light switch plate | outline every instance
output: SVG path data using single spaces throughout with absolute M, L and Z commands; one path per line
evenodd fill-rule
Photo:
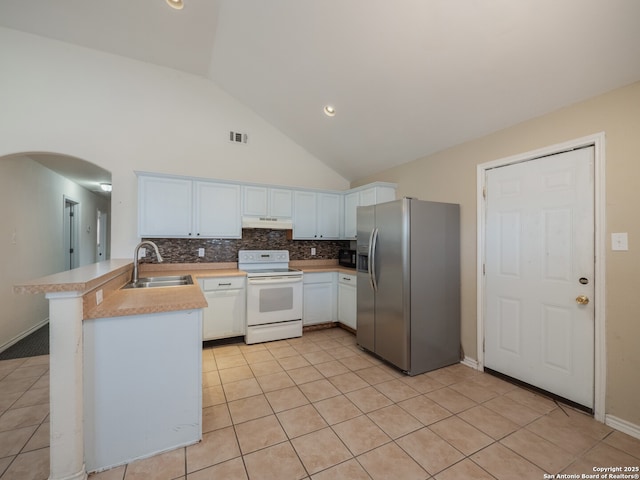
M 627 231 L 622 233 L 611 233 L 611 247 L 613 251 L 628 251 L 628 235 Z
M 198 256 L 200 257 L 204 257 L 205 255 L 205 249 L 203 248 L 199 248 L 198 251 Z

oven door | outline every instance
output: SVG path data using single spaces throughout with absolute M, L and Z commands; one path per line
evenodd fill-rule
M 302 319 L 303 280 L 301 275 L 294 276 L 249 277 L 247 288 L 247 322 L 248 326 Z

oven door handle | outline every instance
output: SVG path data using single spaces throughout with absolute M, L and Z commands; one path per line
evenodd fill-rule
M 302 276 L 288 276 L 286 277 L 257 277 L 249 278 L 248 281 L 250 283 L 265 285 L 292 283 L 297 283 L 302 282 L 303 279 Z

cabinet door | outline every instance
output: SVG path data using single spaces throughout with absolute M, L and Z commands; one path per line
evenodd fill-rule
M 208 182 L 196 182 L 196 219 L 195 223 L 196 231 L 194 236 L 220 238 L 241 238 L 240 191 L 240 185 Z
M 245 335 L 246 314 L 245 311 L 245 289 L 240 290 L 222 290 L 205 292 L 205 298 L 207 299 L 209 306 L 203 310 L 204 314 L 203 319 L 203 340 L 208 340 Z
M 366 206 L 373 205 L 377 203 L 376 192 L 376 188 L 372 187 L 359 192 L 360 199 L 359 200 L 359 206 Z
M 395 188 L 387 187 L 376 187 L 376 204 L 385 203 L 385 202 L 394 201 L 396 198 L 396 193 Z
M 193 182 L 189 180 L 159 177 L 141 176 L 138 179 L 138 236 L 143 237 L 188 237 L 192 231 L 192 186 Z
M 332 283 L 315 283 L 311 284 L 305 284 L 303 289 L 304 293 L 303 304 L 303 325 L 308 325 L 335 321 L 335 298 L 334 291 L 335 285 Z
M 340 238 L 341 211 L 342 207 L 341 202 L 341 194 L 323 193 L 318 193 L 318 200 L 317 227 L 317 233 L 319 238 L 328 239 L 336 239 Z
M 316 224 L 317 196 L 315 192 L 295 191 L 294 196 L 293 234 L 294 238 L 299 239 L 312 239 L 316 238 Z
M 338 288 L 338 321 L 356 330 L 357 307 L 356 300 L 356 286 L 342 283 L 339 283 Z
M 269 205 L 268 214 L 273 217 L 280 218 L 292 218 L 293 199 L 292 190 L 269 188 Z
M 267 216 L 268 208 L 268 194 L 267 196 L 268 189 L 267 187 L 255 186 L 248 186 L 242 186 L 243 207 L 242 208 L 243 215 L 262 217 Z
M 345 201 L 344 234 L 345 238 L 356 238 L 357 228 L 357 222 L 356 218 L 357 208 L 359 205 L 359 192 L 354 192 L 345 195 Z

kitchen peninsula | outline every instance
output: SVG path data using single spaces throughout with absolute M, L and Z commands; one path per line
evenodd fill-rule
M 119 290 L 131 278 L 132 260 L 110 260 L 45 277 L 13 287 L 16 293 L 44 293 L 49 302 L 50 346 L 50 480 L 85 479 L 88 471 L 96 471 L 199 441 L 201 437 L 201 350 L 202 328 L 201 310 L 207 303 L 197 285 L 177 287 Z
M 201 352 L 202 330 L 200 313 L 208 304 L 196 280 L 219 277 L 245 277 L 245 272 L 237 269 L 237 263 L 141 264 L 141 275 L 192 275 L 194 285 L 162 288 L 120 289 L 131 277 L 133 261 L 126 259 L 105 261 L 31 281 L 14 287 L 16 294 L 45 294 L 50 304 L 50 329 L 51 479 L 84 479 L 87 471 L 99 470 L 200 440 L 201 424 Z M 190 421 L 172 419 L 178 433 L 191 432 L 191 438 L 173 439 L 171 445 L 160 446 L 149 443 L 147 437 L 160 438 L 158 431 L 151 431 L 139 420 L 162 409 L 174 411 L 182 404 L 190 405 Z M 292 262 L 292 266 L 308 273 L 333 272 L 354 273 L 331 260 L 304 260 Z M 122 411 L 115 417 L 112 409 L 106 416 L 104 408 L 112 406 Z M 106 438 L 109 448 L 98 448 L 98 441 Z M 145 413 L 136 418 L 135 412 L 140 410 Z M 183 397 L 175 398 L 176 392 L 184 393 Z M 115 437 L 116 426 L 120 433 Z

